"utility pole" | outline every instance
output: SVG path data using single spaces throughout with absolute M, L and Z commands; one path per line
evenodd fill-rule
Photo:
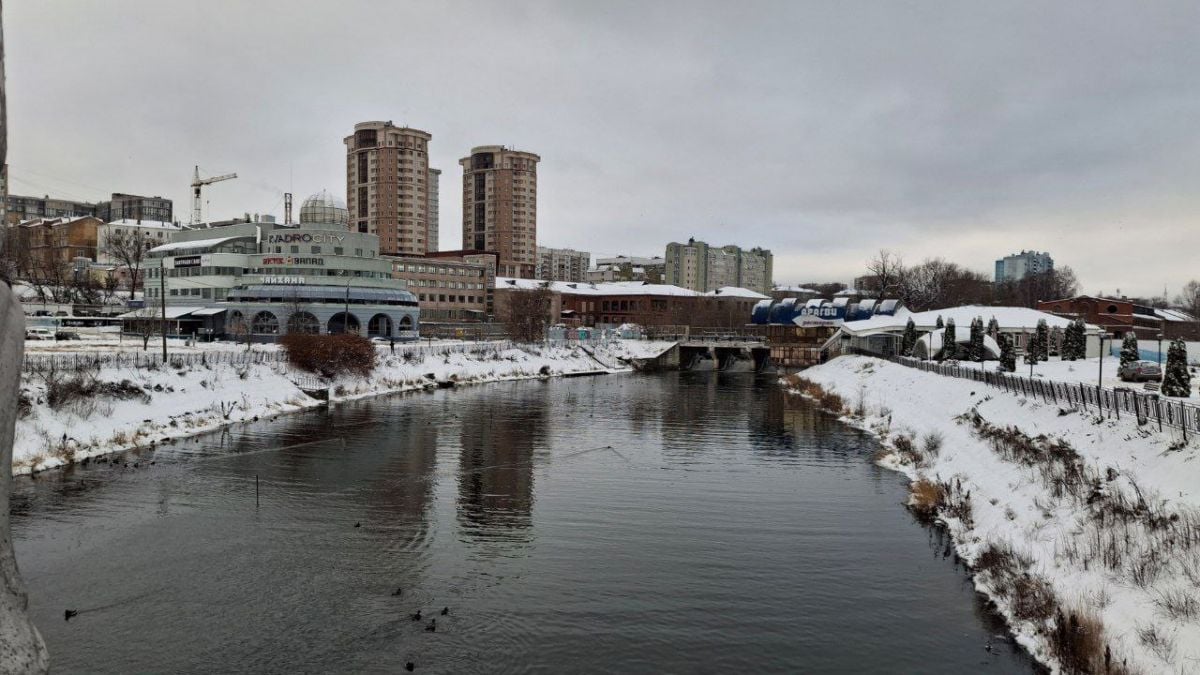
M 166 257 L 160 259 L 160 298 L 161 320 L 162 346 L 162 360 L 165 365 L 168 359 L 167 350 L 167 330 L 165 304 L 165 283 Z

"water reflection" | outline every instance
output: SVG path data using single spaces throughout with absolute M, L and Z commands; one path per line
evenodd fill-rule
M 13 533 L 36 619 L 49 644 L 57 672 L 397 672 L 411 659 L 425 672 L 481 673 L 514 672 L 1029 672 L 1029 662 L 1019 655 L 983 653 L 982 646 L 997 629 L 980 610 L 966 578 L 903 509 L 904 479 L 868 464 L 872 441 L 751 374 L 687 373 L 501 384 L 363 401 L 323 411 L 241 425 L 146 454 L 154 466 L 99 465 L 18 483 Z M 453 608 L 435 635 L 407 619 L 410 611 Z M 64 608 L 87 610 L 67 624 Z M 259 477 L 262 504 L 255 506 L 255 476 Z
M 534 500 L 534 477 L 535 451 L 541 445 L 552 406 L 545 399 L 544 392 L 527 386 L 516 387 L 516 396 L 504 400 L 475 397 L 463 408 L 460 426 L 458 493 L 458 518 L 464 534 L 471 539 L 522 542 L 529 540 Z

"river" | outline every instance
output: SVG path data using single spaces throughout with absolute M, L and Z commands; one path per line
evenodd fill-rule
M 982 605 L 934 530 L 916 523 L 903 507 L 906 479 L 869 463 L 875 441 L 784 394 L 770 376 L 706 373 L 613 376 L 504 383 L 372 399 L 230 428 L 106 463 L 17 480 L 13 537 L 36 621 L 47 641 L 55 672 L 399 672 L 410 661 L 420 673 L 1033 672 L 1034 665 L 1002 635 L 1003 627 Z M 66 608 L 80 613 L 64 622 Z

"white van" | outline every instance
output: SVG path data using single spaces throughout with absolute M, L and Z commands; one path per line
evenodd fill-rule
M 25 340 L 55 340 L 55 333 L 51 329 L 33 327 L 26 329 Z

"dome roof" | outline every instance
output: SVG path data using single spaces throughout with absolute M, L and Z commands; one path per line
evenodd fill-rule
M 300 209 L 299 220 L 301 224 L 333 224 L 343 226 L 347 225 L 349 218 L 349 214 L 344 202 L 326 191 L 322 190 L 304 200 Z

